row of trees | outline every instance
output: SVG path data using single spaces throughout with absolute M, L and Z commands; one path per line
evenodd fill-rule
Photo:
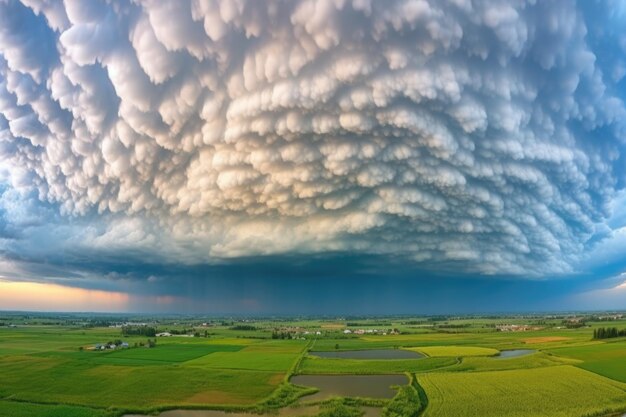
M 596 339 L 602 339 L 622 337 L 626 337 L 626 329 L 619 330 L 614 327 L 609 328 L 600 328 L 594 329 L 593 338 Z
M 200 337 L 200 335 L 198 331 L 196 331 L 192 328 L 186 329 L 188 328 L 185 328 L 181 329 L 167 329 L 166 331 L 172 334 L 173 335 L 185 335 L 192 334 L 196 335 L 197 334 L 198 335 L 194 337 Z M 208 335 L 208 331 L 203 332 L 207 335 Z
M 236 325 L 231 327 L 230 326 L 230 330 L 248 331 L 252 331 L 257 330 L 257 327 L 256 327 L 252 325 Z
M 292 339 L 292 334 L 288 332 L 277 331 L 273 331 L 272 334 L 272 339 Z
M 147 326 L 122 326 L 122 335 L 129 336 L 140 336 L 155 337 L 157 332 L 156 328 Z

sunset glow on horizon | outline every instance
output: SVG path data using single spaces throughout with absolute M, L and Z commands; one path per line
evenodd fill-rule
M 108 291 L 91 290 L 46 283 L 22 282 L 0 280 L 0 305 L 3 310 L 55 311 L 86 311 L 93 312 L 128 311 L 131 306 L 131 297 L 128 293 Z

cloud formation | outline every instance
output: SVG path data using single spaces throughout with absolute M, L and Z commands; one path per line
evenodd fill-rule
M 626 20 L 617 3 L 453 0 L 272 0 L 106 1 L 0 0 L 0 181 L 5 184 L 1 206 L 0 250 L 8 257 L 44 258 L 61 246 L 66 257 L 108 253 L 191 264 L 258 255 L 352 252 L 401 258 L 421 268 L 465 273 L 543 276 L 573 272 L 594 241 L 609 234 L 613 203 L 624 182 L 626 39 L 620 30 Z

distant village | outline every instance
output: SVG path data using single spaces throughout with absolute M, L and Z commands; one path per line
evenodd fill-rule
M 91 348 L 87 350 L 108 350 L 123 349 L 128 348 L 130 347 L 128 343 L 126 342 L 121 342 L 118 344 L 109 342 L 104 344 L 98 343 L 96 344 Z
M 520 332 L 536 330 L 539 330 L 543 327 L 537 326 L 524 325 L 510 324 L 506 324 L 502 325 L 497 325 L 495 326 L 497 331 L 504 332 Z
M 216 333 L 209 333 L 210 328 L 222 328 L 226 327 L 230 330 L 245 332 L 267 331 L 268 329 L 258 325 L 252 320 L 228 320 L 187 323 L 187 327 L 180 327 L 184 323 L 173 322 L 163 330 L 163 324 L 156 321 L 151 322 L 128 321 L 116 323 L 107 323 L 108 327 L 120 329 L 123 337 L 147 337 L 146 341 L 129 343 L 122 340 L 110 341 L 87 347 L 81 347 L 80 350 L 105 351 L 133 348 L 155 348 L 158 338 L 183 337 L 209 337 Z M 372 323 L 347 322 L 328 325 L 323 325 L 318 329 L 295 326 L 276 327 L 272 330 L 271 339 L 290 339 L 303 340 L 322 337 L 332 337 L 337 338 L 339 334 L 347 338 L 365 335 L 379 336 L 401 335 L 401 331 L 396 328 L 385 327 L 391 323 L 384 322 Z M 545 316 L 531 323 L 510 323 L 492 324 L 488 326 L 498 332 L 524 332 L 541 330 L 546 327 L 561 329 L 577 328 L 587 325 L 587 320 L 608 321 L 623 320 L 624 314 L 618 313 L 609 313 L 602 315 L 585 315 Z M 427 327 L 432 328 L 439 332 L 450 332 L 463 331 L 469 324 L 457 324 L 446 321 L 442 323 L 434 323 L 427 321 L 412 321 L 407 323 L 420 327 Z M 561 319 L 560 325 L 548 324 L 546 320 Z M 258 337 L 253 332 L 236 337 Z M 3 324 L 14 328 L 15 324 Z M 364 325 L 372 327 L 359 327 Z M 381 327 L 374 328 L 377 324 Z
M 377 329 L 360 329 L 352 331 L 353 330 L 347 329 L 342 332 L 345 334 L 353 334 L 357 335 L 372 334 L 380 334 L 384 336 L 389 335 L 396 335 L 401 333 L 396 329 L 381 330 Z

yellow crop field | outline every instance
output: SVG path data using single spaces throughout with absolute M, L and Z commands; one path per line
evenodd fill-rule
M 427 394 L 429 402 L 424 417 L 476 417 L 572 417 L 604 414 L 624 410 L 626 402 L 626 385 L 578 368 L 566 365 L 543 368 L 485 372 L 463 373 L 435 373 L 418 375 L 419 382 Z
M 426 346 L 428 347 L 406 348 L 409 350 L 416 351 L 431 357 L 455 357 L 478 356 L 492 356 L 496 355 L 500 352 L 496 349 L 471 346 Z

